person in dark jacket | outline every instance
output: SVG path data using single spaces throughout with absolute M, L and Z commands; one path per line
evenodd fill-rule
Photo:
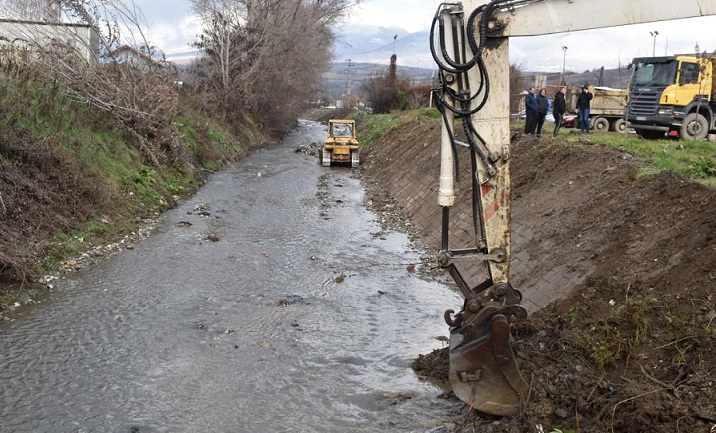
M 555 95 L 554 99 L 553 108 L 553 114 L 555 121 L 555 125 L 553 135 L 555 137 L 557 137 L 560 128 L 561 128 L 564 116 L 566 112 L 566 102 L 565 97 L 566 91 L 566 87 L 561 87 Z
M 592 100 L 593 96 L 589 91 L 588 85 L 584 85 L 580 94 L 577 100 L 577 108 L 579 115 L 579 123 L 581 132 L 589 133 L 590 125 L 589 127 L 590 105 L 590 101 Z
M 540 137 L 545 118 L 550 108 L 550 104 L 549 100 L 546 95 L 546 89 L 542 88 L 539 93 L 537 97 L 537 117 L 536 136 Z
M 525 98 L 525 109 L 526 117 L 525 130 L 525 134 L 534 135 L 537 122 L 537 111 L 538 109 L 536 96 L 534 95 L 535 89 L 534 87 L 530 87 L 528 92 Z

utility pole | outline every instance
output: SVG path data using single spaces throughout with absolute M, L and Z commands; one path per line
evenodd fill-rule
M 655 55 L 655 46 L 656 36 L 660 35 L 658 31 L 650 31 L 650 33 L 653 38 L 653 46 L 652 57 L 656 56 Z
M 350 98 L 351 94 L 351 73 L 352 67 L 356 66 L 355 65 L 351 63 L 351 59 L 347 59 L 346 62 L 348 62 L 347 68 L 348 74 L 347 84 L 346 91 L 347 96 Z
M 347 59 L 348 65 L 347 64 L 348 76 L 346 90 L 346 96 L 348 107 L 348 108 L 352 108 L 351 87 L 352 71 L 352 67 L 356 66 L 355 65 L 351 63 L 351 59 Z
M 566 58 L 566 54 L 568 47 L 566 46 L 562 46 L 563 52 L 564 52 L 563 57 L 562 77 L 561 83 L 558 84 L 562 85 L 566 85 L 566 81 L 564 77 L 565 72 Z

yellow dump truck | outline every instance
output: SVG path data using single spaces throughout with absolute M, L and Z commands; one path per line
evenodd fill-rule
M 716 67 L 716 56 L 706 55 L 676 55 L 674 56 L 634 58 L 631 67 L 633 71 L 629 87 L 630 96 L 627 118 L 630 126 L 642 137 L 649 139 L 661 139 L 666 133 L 678 135 L 683 138 L 700 140 L 706 138 L 709 133 L 716 133 L 716 75 L 713 71 Z
M 359 143 L 356 137 L 355 121 L 351 120 L 331 119 L 328 123 L 328 136 L 322 146 L 322 150 L 320 154 L 320 160 L 322 165 L 328 167 L 334 164 L 350 164 L 351 167 L 358 167 L 360 162 Z

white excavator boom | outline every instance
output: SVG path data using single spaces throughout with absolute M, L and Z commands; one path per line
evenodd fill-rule
M 493 14 L 493 19 L 488 29 L 488 36 L 532 36 L 618 26 L 712 15 L 716 14 L 716 0 L 682 0 L 676 1 L 648 0 L 524 0 Z M 465 8 L 470 11 L 482 4 L 489 3 L 482 1 L 464 1 Z

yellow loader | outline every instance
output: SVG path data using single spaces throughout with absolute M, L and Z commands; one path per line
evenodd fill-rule
M 319 158 L 323 166 L 328 167 L 334 164 L 350 164 L 351 167 L 358 167 L 360 162 L 359 143 L 356 136 L 355 120 L 330 119 L 328 123 L 328 136 L 323 144 Z

